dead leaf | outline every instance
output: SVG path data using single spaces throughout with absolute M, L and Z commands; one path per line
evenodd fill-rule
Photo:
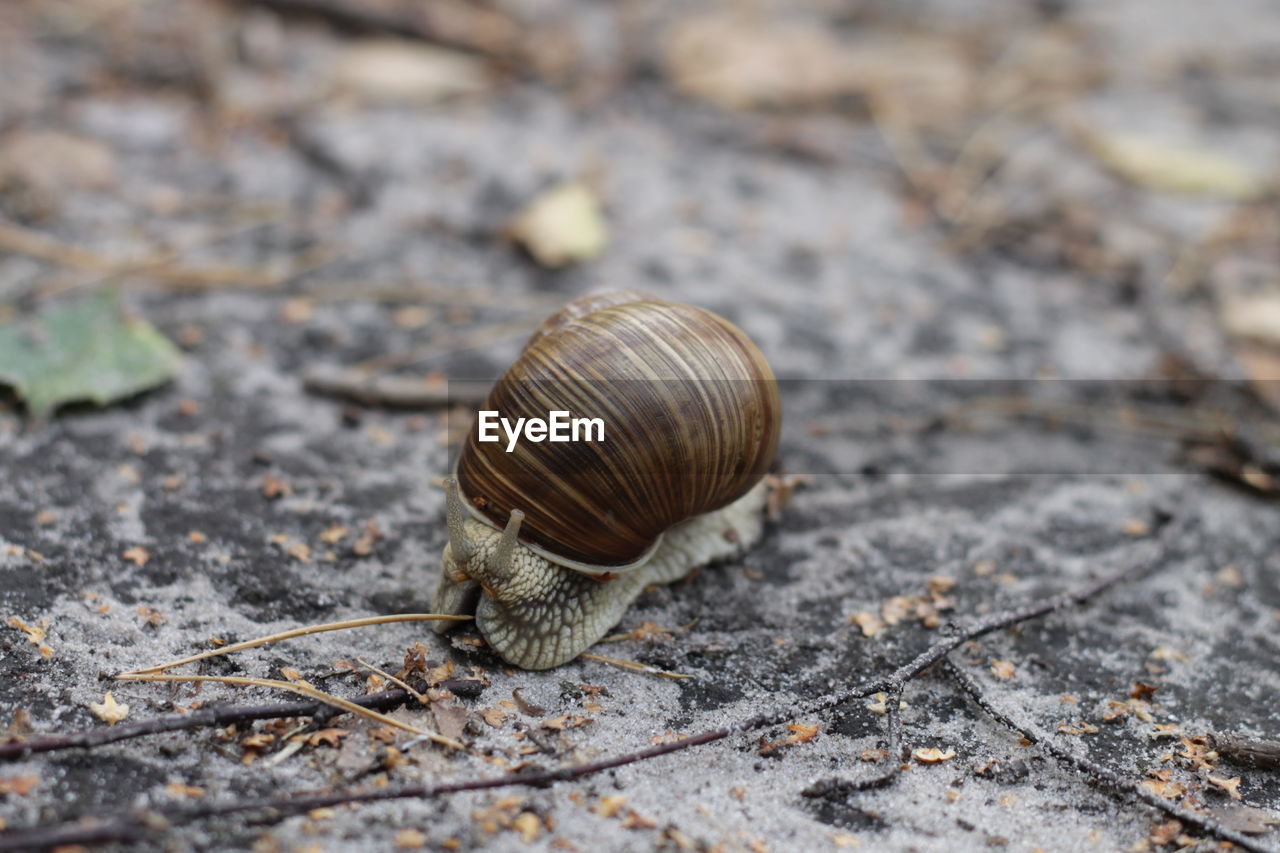
M 432 702 L 430 706 L 436 725 L 437 733 L 454 740 L 460 740 L 463 734 L 469 713 L 467 708 L 455 702 Z
M 568 728 L 580 727 L 588 723 L 593 722 L 591 718 L 578 715 L 566 714 L 566 715 L 546 721 L 542 723 L 542 728 L 550 730 L 555 730 L 562 731 Z
M 333 545 L 339 542 L 348 535 L 348 528 L 338 523 L 334 523 L 324 530 L 319 536 L 320 540 L 326 544 Z
M 323 744 L 335 748 L 341 746 L 341 739 L 351 734 L 349 730 L 338 728 L 326 728 L 310 734 L 306 738 L 307 743 L 313 747 L 317 747 Z
M 865 637 L 872 637 L 885 627 L 885 623 L 880 620 L 876 615 L 868 611 L 860 611 L 847 618 L 850 623 L 858 626 Z
M 134 546 L 121 553 L 122 557 L 138 566 L 143 566 L 149 560 L 151 555 L 148 550 L 140 546 Z
M 541 266 L 556 268 L 593 259 L 602 253 L 608 240 L 608 232 L 598 198 L 587 186 L 579 182 L 565 182 L 541 194 L 510 223 L 507 229 L 508 236 L 521 244 Z
M 990 669 L 994 677 L 1000 680 L 1012 680 L 1016 675 L 1016 668 L 1011 662 L 1004 660 L 990 659 Z
M 508 715 L 498 708 L 494 707 L 486 709 L 480 711 L 481 718 L 489 725 L 494 728 L 501 728 Z
M 52 130 L 18 130 L 6 136 L 0 146 L 0 189 L 7 194 L 21 194 L 23 211 L 37 220 L 45 218 L 56 212 L 65 193 L 72 190 L 101 190 L 110 188 L 116 183 L 117 163 L 112 150 L 96 140 Z
M 463 53 L 425 44 L 392 39 L 368 39 L 350 43 L 342 49 L 332 63 L 332 81 L 340 91 L 371 102 L 420 105 L 480 94 L 489 90 L 491 81 L 488 69 L 480 60 Z
M 626 829 L 649 829 L 656 828 L 657 824 L 655 821 L 641 815 L 634 810 L 628 810 L 627 814 L 621 823 L 621 826 Z
M 624 795 L 612 795 L 603 797 L 590 807 L 590 811 L 603 817 L 610 818 L 615 817 L 626 803 L 628 798 Z
M 43 642 L 46 636 L 45 628 L 38 626 L 32 626 L 25 623 L 17 617 L 9 617 L 7 624 L 22 631 L 26 636 L 28 641 L 37 647 L 42 657 L 47 658 L 53 656 L 53 650 Z
M 1161 846 L 1172 843 L 1182 833 L 1182 824 L 1176 820 L 1171 820 L 1163 824 L 1158 825 L 1149 835 L 1149 839 L 1152 844 L 1157 846 Z
M 25 775 L 13 777 L 0 777 L 0 795 L 10 794 L 20 796 L 28 796 L 38 784 L 40 780 L 38 775 Z
M 1241 782 L 1241 777 L 1227 778 L 1222 778 L 1209 775 L 1206 780 L 1216 788 L 1226 793 L 1234 800 L 1241 800 L 1242 798 L 1238 789 Z
M 944 751 L 936 747 L 915 749 L 911 755 L 917 762 L 928 764 L 938 763 L 948 761 L 954 758 L 956 754 L 954 750 L 949 748 Z
M 530 843 L 537 839 L 542 829 L 542 823 L 538 816 L 530 812 L 522 812 L 512 821 L 512 829 L 518 833 L 525 844 Z
M 168 783 L 165 787 L 165 792 L 169 797 L 176 798 L 199 798 L 205 796 L 205 789 L 201 787 L 188 785 L 175 780 Z
M 1223 295 L 1219 313 L 1224 329 L 1231 336 L 1273 345 L 1280 346 L 1280 292 L 1270 292 Z
M 427 836 L 419 830 L 407 828 L 398 831 L 393 837 L 393 843 L 398 849 L 409 850 L 415 850 L 425 848 L 427 841 Z
M 1081 125 L 1076 128 L 1076 136 L 1100 163 L 1119 177 L 1133 184 L 1158 191 L 1241 200 L 1255 198 L 1267 192 L 1267 183 L 1262 174 L 1236 161 L 1209 151 L 1175 144 L 1167 140 L 1134 134 L 1114 133 Z
M 665 34 L 664 68 L 678 91 L 725 108 L 739 110 L 813 107 L 852 96 L 891 104 L 916 120 L 939 121 L 954 115 L 968 103 L 972 82 L 971 67 L 952 41 L 898 32 L 852 40 L 837 39 L 825 26 L 780 17 L 727 13 L 688 16 Z
M 113 725 L 126 719 L 129 713 L 129 705 L 117 703 L 113 696 L 112 692 L 108 691 L 101 703 L 91 703 L 89 707 L 94 716 L 109 725 Z

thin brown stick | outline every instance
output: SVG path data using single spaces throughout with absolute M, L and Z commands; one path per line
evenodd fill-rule
M 132 276 L 160 281 L 174 289 L 192 291 L 234 287 L 262 290 L 277 288 L 299 271 L 294 268 L 284 272 L 272 272 L 259 269 L 230 265 L 212 265 L 197 267 L 186 267 L 175 264 L 170 255 L 164 253 L 132 259 L 113 258 L 79 247 L 61 242 L 44 234 L 0 221 L 0 249 L 69 268 L 109 277 Z
M 695 677 L 690 674 L 675 673 L 633 661 L 608 657 L 591 653 L 583 652 L 579 657 L 600 662 L 630 671 L 654 675 L 675 680 L 690 679 Z
M 444 4 L 409 4 L 410 14 L 383 12 L 366 4 L 337 0 L 239 0 L 243 3 L 267 8 L 283 15 L 298 15 L 322 19 L 339 28 L 362 32 L 383 34 L 427 42 L 481 55 L 502 66 L 524 66 L 523 46 L 520 42 L 521 29 L 508 17 L 478 4 L 454 4 L 447 8 L 433 9 Z M 449 12 L 459 19 L 450 25 Z
M 316 701 L 253 704 L 249 705 L 210 705 L 185 713 L 175 714 L 144 721 L 104 726 L 80 732 L 32 737 L 24 740 L 0 744 L 0 761 L 23 759 L 36 754 L 77 749 L 86 749 L 151 735 L 209 727 L 220 727 L 259 720 L 298 717 L 313 717 L 332 712 L 332 706 Z M 352 698 L 351 703 L 385 712 L 399 707 L 412 697 L 406 690 L 397 688 Z M 484 687 L 481 682 L 471 679 L 454 679 L 441 682 L 439 686 L 460 696 L 474 696 Z M 424 682 L 416 682 L 415 689 L 421 692 L 429 686 Z
M 175 675 L 152 673 L 135 673 L 118 675 L 116 680 L 131 681 L 145 681 L 218 683 L 241 686 L 256 686 L 296 693 L 350 713 L 358 715 L 390 727 L 397 728 L 464 752 L 466 746 L 448 737 L 421 729 L 359 705 L 346 699 L 329 694 L 303 683 L 279 680 L 232 676 Z
M 357 657 L 355 662 L 374 673 L 382 677 L 389 682 L 396 685 L 409 692 L 417 702 L 423 705 L 429 704 L 428 698 L 421 692 L 417 690 L 401 679 Z
M 303 386 L 313 393 L 350 399 L 365 405 L 411 408 L 429 408 L 453 405 L 477 405 L 484 401 L 483 393 L 472 383 L 450 384 L 446 382 L 431 382 L 425 377 L 410 377 L 382 374 L 360 368 L 346 368 L 335 365 L 316 365 L 306 369 L 303 375 Z
M 1106 767 L 1058 745 L 1050 735 L 1027 721 L 1016 719 L 995 707 L 972 677 L 947 658 L 942 662 L 946 671 L 980 708 L 994 719 L 1021 735 L 1056 760 L 1073 768 L 1097 784 L 1105 785 L 1141 801 L 1179 820 L 1255 853 L 1274 853 L 1278 849 L 1229 828 L 1204 813 L 1193 811 L 1144 788 L 1138 783 Z
M 1280 770 L 1280 741 L 1263 740 L 1223 734 L 1212 734 L 1208 736 L 1214 749 L 1225 759 L 1240 766 L 1271 770 Z
M 352 619 L 303 627 L 260 637 L 195 654 L 166 663 L 122 673 L 116 677 L 123 680 L 128 676 L 159 672 L 190 663 L 302 636 L 339 630 L 400 622 L 423 621 L 470 621 L 472 616 L 437 614 L 390 614 L 380 616 Z

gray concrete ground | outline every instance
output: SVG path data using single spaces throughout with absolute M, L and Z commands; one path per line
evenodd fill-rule
M 814 476 L 743 559 L 643 595 L 618 629 L 690 627 L 597 650 L 696 677 L 676 682 L 581 659 L 549 672 L 513 671 L 482 649 L 408 623 L 312 637 L 239 654 L 205 672 L 270 677 L 291 666 L 312 680 L 357 657 L 393 672 L 416 641 L 431 662 L 481 669 L 490 686 L 463 706 L 468 755 L 418 743 L 388 770 L 376 725 L 343 716 L 328 725 L 346 732 L 275 761 L 285 729 L 192 730 L 0 765 L 0 819 L 9 830 L 169 804 L 486 776 L 526 762 L 544 768 L 617 754 L 803 701 L 892 668 L 939 636 L 912 613 L 868 638 L 852 616 L 892 617 L 895 596 L 926 597 L 931 577 L 949 578 L 958 617 L 1039 600 L 1147 555 L 1159 570 L 1086 606 L 992 636 L 955 654 L 1001 708 L 1021 714 L 1096 761 L 1238 823 L 1245 804 L 1266 846 L 1280 842 L 1260 821 L 1280 815 L 1276 772 L 1219 765 L 1199 772 L 1179 739 L 1214 732 L 1280 738 L 1280 530 L 1268 496 L 1222 483 L 1185 459 L 1176 436 L 1100 428 L 1097 422 L 945 418 L 963 384 L 920 391 L 916 379 L 1149 377 L 1175 348 L 1208 376 L 1242 375 L 1217 310 L 1230 288 L 1277 288 L 1275 246 L 1242 238 L 1186 282 L 1177 266 L 1242 204 L 1127 183 L 1101 166 L 1068 122 L 1206 147 L 1265 174 L 1280 153 L 1280 18 L 1264 3 L 1183 3 L 815 3 L 756 12 L 815 22 L 846 42 L 933 40 L 877 70 L 923 73 L 951 48 L 967 94 L 927 111 L 883 79 L 768 111 L 730 110 L 680 90 L 663 38 L 688 18 L 720 7 L 687 4 L 494 4 L 531 22 L 527 37 L 570 39 L 569 74 L 524 42 L 534 68 L 476 59 L 498 74 L 483 92 L 437 104 L 375 104 L 368 93 L 332 95 L 325 78 L 355 35 L 255 5 L 15 3 L 0 11 L 0 130 L 57 130 L 108 152 L 103 182 L 57 167 L 0 197 L 6 219 L 110 258 L 171 250 L 184 267 L 219 263 L 266 271 L 323 260 L 269 290 L 224 285 L 182 292 L 166 276 L 124 275 L 126 303 L 184 346 L 186 361 L 170 386 L 103 409 L 71 408 L 42 429 L 27 429 L 16 400 L 0 413 L 0 617 L 43 628 L 47 656 L 12 623 L 0 627 L 0 725 L 27 713 L 37 734 L 100 726 L 90 709 L 109 689 L 134 721 L 208 703 L 275 701 L 265 689 L 111 683 L 106 674 L 310 622 L 429 608 L 445 534 L 437 478 L 448 470 L 448 414 L 352 405 L 302 389 L 306 368 L 422 351 L 409 369 L 468 379 L 497 376 L 541 317 L 571 296 L 601 286 L 640 288 L 721 311 L 754 338 L 787 383 L 782 470 Z M 175 827 L 147 844 L 168 849 L 669 849 L 1114 850 L 1217 843 L 1159 835 L 1164 816 L 1099 789 L 1026 746 L 931 671 L 905 691 L 907 745 L 955 752 L 948 761 L 910 764 L 891 786 L 832 800 L 799 795 L 814 779 L 874 773 L 861 754 L 882 745 L 881 717 L 857 704 L 798 722 L 819 727 L 816 738 L 762 753 L 757 736 L 735 738 L 573 782 L 331 810 L 263 826 L 230 819 Z M 543 270 L 501 236 L 504 223 L 543 188 L 568 178 L 586 178 L 604 200 L 611 239 L 599 259 L 562 271 Z M 102 275 L 17 251 L 0 253 L 0 298 L 25 310 L 42 290 L 97 285 Z M 975 157 L 987 182 L 955 185 L 1000 201 L 995 218 L 933 216 L 938 169 L 958 156 Z M 457 725 L 463 718 L 442 707 L 395 712 L 417 726 Z M 365 691 L 365 671 L 323 680 L 339 696 Z M 1005 469 L 1043 458 L 1052 473 L 1026 477 Z M 1170 513 L 1177 532 L 1164 544 L 1153 532 Z M 994 154 L 964 144 L 981 128 Z M 252 733 L 278 735 L 255 751 L 244 743 Z M 758 733 L 771 742 L 796 733 L 778 726 Z M 914 116 L 893 118 L 896 96 Z

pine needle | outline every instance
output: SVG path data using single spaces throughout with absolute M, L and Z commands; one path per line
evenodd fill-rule
M 116 677 L 155 673 L 189 663 L 281 641 L 300 636 L 367 626 L 400 622 L 441 620 L 466 621 L 474 617 L 438 614 L 394 614 L 354 619 L 302 627 L 233 644 L 224 647 L 203 652 L 162 664 L 126 672 Z
M 637 662 L 607 657 L 590 653 L 583 653 L 578 657 L 597 661 L 631 671 L 654 675 L 671 679 L 690 679 L 695 677 L 694 675 L 671 672 Z
M 292 692 L 324 703 L 349 713 L 426 738 L 432 741 L 464 752 L 467 748 L 462 743 L 442 735 L 420 729 L 376 711 L 362 707 L 345 699 L 324 692 L 306 684 L 279 680 L 232 676 L 180 675 L 144 672 L 118 674 L 115 679 L 123 681 L 192 682 L 210 682 L 244 686 L 255 686 Z

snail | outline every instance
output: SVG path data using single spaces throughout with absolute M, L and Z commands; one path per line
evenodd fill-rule
M 674 582 L 702 565 L 736 555 L 761 538 L 767 486 L 763 478 L 777 451 L 781 414 L 776 381 L 761 352 L 738 328 L 711 311 L 631 291 L 590 295 L 570 302 L 536 330 L 517 359 L 490 391 L 482 408 L 512 419 L 560 410 L 599 418 L 605 424 L 603 442 L 526 441 L 517 445 L 479 441 L 479 429 L 470 429 L 453 477 L 446 481 L 447 543 L 434 608 L 439 613 L 473 615 L 486 642 L 509 663 L 527 669 L 547 669 L 571 660 L 602 638 L 646 586 Z M 451 625 L 436 623 L 441 634 Z

